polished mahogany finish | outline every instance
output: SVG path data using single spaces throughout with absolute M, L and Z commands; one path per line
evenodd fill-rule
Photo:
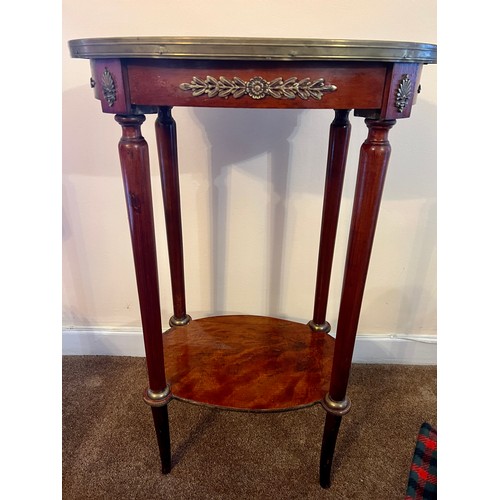
M 351 128 L 349 120 L 349 110 L 336 110 L 334 120 L 331 125 L 328 151 L 324 198 L 316 283 L 315 297 L 312 327 L 324 331 L 330 331 L 330 326 L 326 321 L 326 315 L 334 250 L 340 207 Z
M 387 135 L 395 120 L 380 121 L 366 119 L 366 123 L 369 129 L 368 137 L 361 148 L 348 247 L 347 252 L 343 286 L 337 326 L 337 349 L 334 356 L 329 393 L 331 400 L 340 401 L 345 399 L 361 306 L 378 214 L 387 167 L 391 150 Z M 320 482 L 323 488 L 330 487 L 330 473 L 337 436 L 341 422 L 341 416 L 327 413 L 325 422 L 320 463 Z
M 335 340 L 330 336 L 316 334 L 303 324 L 273 318 L 254 316 L 220 316 L 194 320 L 186 327 L 174 327 L 165 333 L 163 338 L 166 375 L 170 383 L 174 398 L 237 410 L 258 411 L 275 411 L 292 409 L 306 406 L 319 402 L 327 391 Z
M 187 322 L 189 318 L 186 313 L 184 267 L 182 239 L 181 209 L 177 152 L 176 124 L 171 114 L 171 108 L 160 108 L 155 125 L 163 195 L 167 234 L 167 238 L 174 312 L 173 321 L 182 322 Z
M 344 399 L 346 391 L 362 301 L 376 225 L 391 148 L 388 139 L 388 131 L 395 124 L 395 120 L 380 121 L 366 119 L 366 123 L 369 129 L 368 137 L 361 147 L 357 179 L 346 260 L 345 272 L 336 332 L 337 350 L 334 357 L 330 389 L 329 393 L 333 400 L 339 401 Z
M 137 60 L 128 62 L 127 68 L 130 85 L 130 104 L 206 107 L 298 108 L 316 109 L 351 108 L 375 109 L 381 107 L 387 67 L 382 63 L 365 64 L 361 63 L 344 63 L 326 64 L 261 62 L 258 66 L 231 62 L 204 62 L 190 61 L 181 65 L 176 61 Z M 191 82 L 194 75 L 204 80 L 208 75 L 218 79 L 221 75 L 230 81 L 235 76 L 247 82 L 257 75 L 270 82 L 277 78 L 287 79 L 295 77 L 299 79 L 306 78 L 313 80 L 323 78 L 326 83 L 333 84 L 338 88 L 333 92 L 325 92 L 321 100 L 311 99 L 254 99 L 247 94 L 237 98 L 230 96 L 226 98 L 211 98 L 206 94 L 196 97 L 190 91 L 182 90 L 179 85 Z
M 145 116 L 124 116 L 118 115 L 115 120 L 122 126 L 123 134 L 119 144 L 119 151 L 129 222 L 143 330 L 150 389 L 157 391 L 163 391 L 166 385 L 162 352 L 162 332 L 157 264 L 150 177 L 148 145 L 141 134 L 140 126 L 145 120 Z
M 422 65 L 436 62 L 436 46 L 403 42 L 331 40 L 144 37 L 140 38 L 88 39 L 70 41 L 72 56 L 90 58 L 94 91 L 104 113 L 114 113 L 124 132 L 119 144 L 146 351 L 149 382 L 144 398 L 152 407 L 163 472 L 171 471 L 170 442 L 167 403 L 172 398 L 236 410 L 260 412 L 289 410 L 321 402 L 326 414 L 320 461 L 320 485 L 326 489 L 330 484 L 334 450 L 342 418 L 351 407 L 346 394 L 357 328 L 390 151 L 388 132 L 397 119 L 409 117 L 417 96 Z M 220 316 L 191 320 L 186 308 L 176 130 L 171 111 L 172 106 L 256 108 L 334 109 L 335 115 L 330 132 L 313 316 L 308 324 L 255 316 Z M 328 334 L 327 307 L 335 242 L 350 132 L 349 112 L 364 117 L 369 134 L 361 149 L 335 340 Z M 171 329 L 162 334 L 149 167 L 148 147 L 139 130 L 146 113 L 157 113 L 156 131 L 166 222 L 174 313 L 170 321 Z

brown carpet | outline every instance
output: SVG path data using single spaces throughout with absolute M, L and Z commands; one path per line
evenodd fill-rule
M 63 435 L 62 493 L 65 500 L 94 499 L 324 499 L 402 500 L 405 494 L 411 462 L 420 425 L 425 421 L 436 427 L 436 367 L 381 365 L 354 365 L 349 388 L 353 409 L 342 421 L 333 467 L 333 484 L 330 490 L 320 489 L 318 473 L 320 448 L 325 412 L 319 405 L 297 411 L 269 414 L 259 414 L 225 411 L 174 401 L 170 403 L 170 423 L 172 443 L 173 469 L 169 475 L 161 475 L 151 412 L 142 400 L 141 393 L 147 382 L 144 358 L 96 356 L 64 356 L 63 361 Z

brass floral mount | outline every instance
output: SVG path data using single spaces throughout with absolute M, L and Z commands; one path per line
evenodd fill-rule
M 297 96 L 305 100 L 311 99 L 321 100 L 324 92 L 333 92 L 338 88 L 334 85 L 330 84 L 326 84 L 323 78 L 312 81 L 309 77 L 300 80 L 296 77 L 292 77 L 285 80 L 281 77 L 275 78 L 270 82 L 259 76 L 253 77 L 247 82 L 237 77 L 230 80 L 222 76 L 217 79 L 209 75 L 203 80 L 195 76 L 190 83 L 183 83 L 179 85 L 181 89 L 187 91 L 191 91 L 194 97 L 201 96 L 206 94 L 209 98 L 218 97 L 227 98 L 230 96 L 237 98 L 247 95 L 254 99 L 262 99 L 269 96 L 278 99 L 295 99 Z
M 412 94 L 412 84 L 410 79 L 408 75 L 404 74 L 396 90 L 396 96 L 395 105 L 399 113 L 402 113 L 404 109 L 407 105 Z
M 101 78 L 102 88 L 103 94 L 106 101 L 108 102 L 109 106 L 113 106 L 113 105 L 116 100 L 116 89 L 114 80 L 111 74 L 106 67 Z

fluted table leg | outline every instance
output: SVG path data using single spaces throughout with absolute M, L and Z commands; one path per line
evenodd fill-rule
M 155 124 L 159 159 L 167 234 L 167 239 L 172 290 L 174 313 L 170 321 L 170 326 L 181 326 L 186 324 L 192 319 L 186 312 L 184 265 L 182 237 L 181 209 L 177 149 L 176 125 L 172 116 L 170 107 L 161 107 Z
M 340 207 L 349 142 L 351 126 L 349 122 L 349 110 L 335 110 L 335 117 L 331 125 L 328 153 L 321 229 L 316 284 L 313 318 L 309 323 L 310 328 L 315 331 L 329 332 L 331 327 L 326 320 L 327 303 L 328 299 L 333 257 Z
M 344 275 L 344 279 L 340 305 L 332 370 L 329 392 L 325 397 L 323 405 L 327 413 L 324 431 L 320 466 L 320 482 L 322 487 L 326 488 L 330 486 L 331 467 L 335 445 L 342 416 L 350 410 L 350 402 L 346 395 L 347 387 L 363 295 L 386 172 L 391 150 L 388 138 L 388 132 L 396 120 L 380 120 L 366 119 L 365 122 L 369 130 L 367 139 L 361 147 L 358 172 Z
M 122 127 L 122 136 L 119 143 L 119 151 L 129 222 L 144 340 L 149 384 L 144 394 L 144 399 L 152 408 L 156 433 L 159 446 L 163 473 L 169 472 L 171 466 L 167 403 L 171 398 L 170 388 L 166 382 L 163 353 L 161 315 L 155 238 L 149 166 L 148 145 L 142 136 L 140 127 L 145 119 L 145 115 L 116 115 L 115 119 Z

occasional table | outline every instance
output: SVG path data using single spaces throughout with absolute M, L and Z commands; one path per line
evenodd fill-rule
M 398 119 L 408 118 L 420 89 L 419 80 L 423 65 L 436 62 L 436 45 L 419 43 L 378 41 L 252 38 L 129 37 L 72 40 L 68 43 L 72 57 L 91 59 L 91 85 L 104 113 L 113 113 L 122 130 L 119 151 L 133 251 L 149 382 L 142 397 L 152 410 L 163 473 L 169 473 L 171 466 L 168 402 L 173 398 L 227 409 L 254 412 L 291 410 L 321 403 L 326 413 L 320 461 L 320 485 L 329 488 L 334 449 L 342 417 L 351 409 L 347 388 L 358 322 L 382 192 L 391 149 L 387 135 Z M 311 320 L 303 324 L 278 318 L 246 315 L 230 315 L 191 319 L 186 307 L 176 126 L 171 110 L 176 106 L 230 108 L 331 109 L 335 112 L 330 130 L 314 303 Z M 359 164 L 335 339 L 330 335 L 327 308 L 334 249 L 351 126 L 349 113 L 365 118 L 368 134 L 360 149 Z M 156 114 L 156 137 L 162 185 L 173 302 L 173 312 L 167 332 L 162 331 L 148 146 L 140 131 L 146 114 Z

